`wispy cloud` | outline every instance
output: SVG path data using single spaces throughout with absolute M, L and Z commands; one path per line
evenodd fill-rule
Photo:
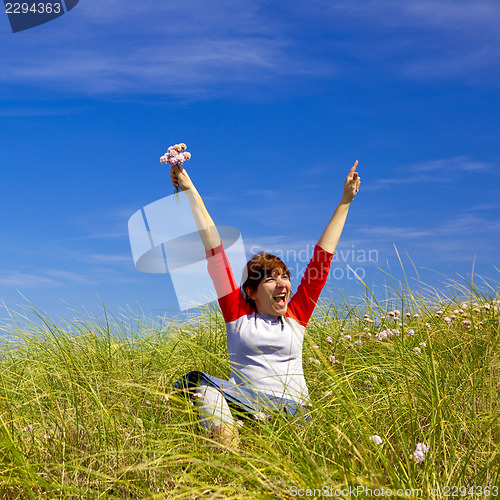
M 94 283 L 88 276 L 80 273 L 58 269 L 46 269 L 44 272 L 47 276 L 52 277 L 57 280 L 59 284 L 90 284 Z
M 213 98 L 221 93 L 238 92 L 243 87 L 256 91 L 265 88 L 288 89 L 305 79 L 328 80 L 348 77 L 356 60 L 362 66 L 369 62 L 388 68 L 394 73 L 413 78 L 453 78 L 458 75 L 485 76 L 483 71 L 494 71 L 500 60 L 498 25 L 500 20 L 498 4 L 490 0 L 452 2 L 448 0 L 420 1 L 372 0 L 291 2 L 272 8 L 262 0 L 243 0 L 233 3 L 216 0 L 207 3 L 201 0 L 152 3 L 128 0 L 101 2 L 86 0 L 54 27 L 43 27 L 4 40 L 0 63 L 5 70 L 0 74 L 0 82 L 69 90 L 91 94 L 153 93 L 196 98 Z M 342 36 L 333 40 L 330 34 L 352 30 L 351 25 L 363 35 L 344 43 Z M 329 40 L 303 44 L 308 35 L 324 34 Z
M 396 185 L 427 183 L 432 183 L 436 181 L 436 177 L 446 176 L 446 183 L 456 182 L 463 178 L 459 174 L 469 174 L 487 172 L 493 170 L 493 164 L 486 162 L 463 156 L 431 160 L 423 162 L 393 168 L 394 176 L 387 178 L 375 179 L 367 185 L 362 186 L 364 191 L 375 191 L 383 189 L 387 189 Z
M 462 156 L 455 157 L 444 159 L 431 160 L 424 162 L 411 165 L 406 169 L 416 172 L 431 172 L 439 175 L 443 173 L 450 174 L 461 172 L 470 172 L 485 171 L 491 169 L 492 165 L 489 163 Z
M 450 261 L 461 262 L 467 261 L 476 253 L 480 253 L 485 258 L 496 260 L 498 251 L 500 228 L 500 221 L 491 219 L 485 216 L 463 212 L 450 217 L 439 220 L 434 224 L 429 224 L 424 228 L 412 226 L 389 226 L 385 225 L 356 227 L 351 230 L 358 236 L 358 245 L 362 247 L 368 245 L 379 249 L 382 254 L 393 254 L 392 246 L 404 247 L 418 254 L 420 260 L 430 260 L 438 262 L 446 262 Z
M 91 254 L 85 257 L 86 262 L 99 264 L 114 265 L 118 265 L 125 264 L 129 265 L 132 263 L 132 259 L 131 255 L 111 254 Z
M 21 289 L 28 288 L 50 287 L 55 286 L 59 283 L 52 278 L 45 276 L 35 274 L 19 272 L 20 271 L 9 271 L 0 273 L 0 284 L 6 286 Z
M 57 269 L 45 269 L 37 273 L 23 272 L 15 270 L 11 270 L 0 273 L 0 284 L 6 286 L 20 289 L 29 288 L 37 288 L 52 287 L 76 284 L 89 284 L 94 283 L 87 276 L 79 273 Z
M 125 0 L 121 2 L 106 2 L 106 6 L 90 1 L 83 5 L 47 37 L 30 35 L 23 37 L 20 44 L 11 43 L 7 50 L 2 51 L 0 62 L 10 70 L 1 73 L 0 81 L 30 85 L 38 84 L 90 93 L 131 92 L 202 96 L 206 91 L 216 92 L 220 84 L 257 82 L 263 86 L 283 76 L 306 76 L 325 72 L 329 66 L 317 61 L 301 60 L 293 53 L 294 39 L 284 35 L 278 17 L 271 23 L 269 17 L 262 17 L 262 5 L 246 0 L 230 5 L 219 0 L 209 3 L 197 1 L 187 3 L 173 2 L 168 5 L 140 3 Z M 74 29 L 78 29 L 78 37 L 73 36 Z
M 371 46 L 361 48 L 360 43 L 336 43 L 337 47 L 346 53 L 367 62 L 382 64 L 386 69 L 403 77 L 420 80 L 457 79 L 497 84 L 500 59 L 500 32 L 498 28 L 500 21 L 500 8 L 497 0 L 407 0 L 403 2 L 396 0 L 353 0 L 349 2 L 318 0 L 311 0 L 308 4 L 310 10 L 316 15 L 321 11 L 323 16 L 319 23 L 335 18 L 345 25 L 354 25 L 369 36 Z
M 375 236 L 379 239 L 391 240 L 392 241 L 429 237 L 433 235 L 435 231 L 428 229 L 424 229 L 412 227 L 380 226 L 375 226 L 371 227 L 364 227 L 362 231 L 365 235 L 370 235 Z

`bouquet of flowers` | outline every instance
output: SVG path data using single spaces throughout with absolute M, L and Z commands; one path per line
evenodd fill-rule
M 169 147 L 167 151 L 164 155 L 160 157 L 160 162 L 164 164 L 168 163 L 173 166 L 176 165 L 182 165 L 186 160 L 190 160 L 192 154 L 186 151 L 187 146 L 183 142 Z M 174 193 L 178 199 L 179 188 L 175 186 Z

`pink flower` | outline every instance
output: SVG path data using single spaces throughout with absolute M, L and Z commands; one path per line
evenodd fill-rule
M 181 165 L 187 160 L 191 159 L 191 154 L 188 152 L 181 153 L 186 149 L 186 145 L 184 143 L 180 143 L 175 145 L 168 148 L 166 153 L 159 159 L 162 164 L 168 163 L 173 166 Z M 179 187 L 175 187 L 174 192 L 177 203 L 178 201 Z
M 263 412 L 258 412 L 254 414 L 254 416 L 255 420 L 260 421 L 264 421 L 268 419 L 268 416 Z
M 332 337 L 328 336 L 326 339 L 326 340 L 328 343 L 332 343 L 333 342 Z
M 160 158 L 160 163 L 168 163 L 171 165 L 182 165 L 186 160 L 190 160 L 191 156 L 190 152 L 180 152 L 186 150 L 186 145 L 183 143 L 177 144 L 168 148 L 166 153 Z
M 421 443 L 417 443 L 416 446 L 415 453 L 414 451 L 413 457 L 416 463 L 419 464 L 423 463 L 425 459 L 425 457 L 429 450 L 428 448 L 425 444 Z
M 381 437 L 377 435 L 374 435 L 369 438 L 373 443 L 377 445 L 381 445 L 383 442 L 382 438 Z

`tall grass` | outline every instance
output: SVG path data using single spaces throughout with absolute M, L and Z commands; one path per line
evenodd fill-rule
M 224 378 L 229 375 L 224 323 L 216 307 L 186 324 L 157 324 L 143 317 L 83 319 L 59 325 L 41 313 L 35 313 L 34 320 L 12 321 L 0 355 L 0 495 L 1 499 L 56 498 L 282 498 L 305 495 L 348 497 L 355 490 L 360 498 L 376 497 L 388 489 L 401 498 L 427 498 L 440 487 L 439 499 L 458 486 L 469 495 L 471 487 L 499 486 L 500 459 L 499 304 L 497 294 L 483 295 L 470 284 L 448 297 L 433 291 L 425 299 L 407 289 L 382 304 L 370 296 L 358 305 L 335 303 L 320 305 L 307 330 L 303 364 L 311 395 L 311 423 L 306 425 L 277 417 L 265 422 L 243 422 L 240 450 L 226 450 L 208 440 L 197 420 L 196 409 L 171 388 L 179 376 L 195 368 Z M 415 453 L 416 443 L 424 443 L 429 449 L 422 463 Z

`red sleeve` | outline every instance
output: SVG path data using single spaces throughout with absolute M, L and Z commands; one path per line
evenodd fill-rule
M 297 290 L 290 301 L 286 315 L 291 317 L 298 321 L 301 325 L 306 326 L 313 312 L 322 290 L 327 280 L 330 269 L 331 261 L 334 254 L 327 252 L 316 244 L 312 258 L 307 267 L 305 273 Z
M 235 320 L 243 315 L 251 313 L 251 309 L 249 305 L 246 301 L 234 278 L 229 261 L 221 243 L 218 247 L 211 249 L 206 249 L 206 254 L 208 271 L 214 285 L 225 322 L 229 322 Z

